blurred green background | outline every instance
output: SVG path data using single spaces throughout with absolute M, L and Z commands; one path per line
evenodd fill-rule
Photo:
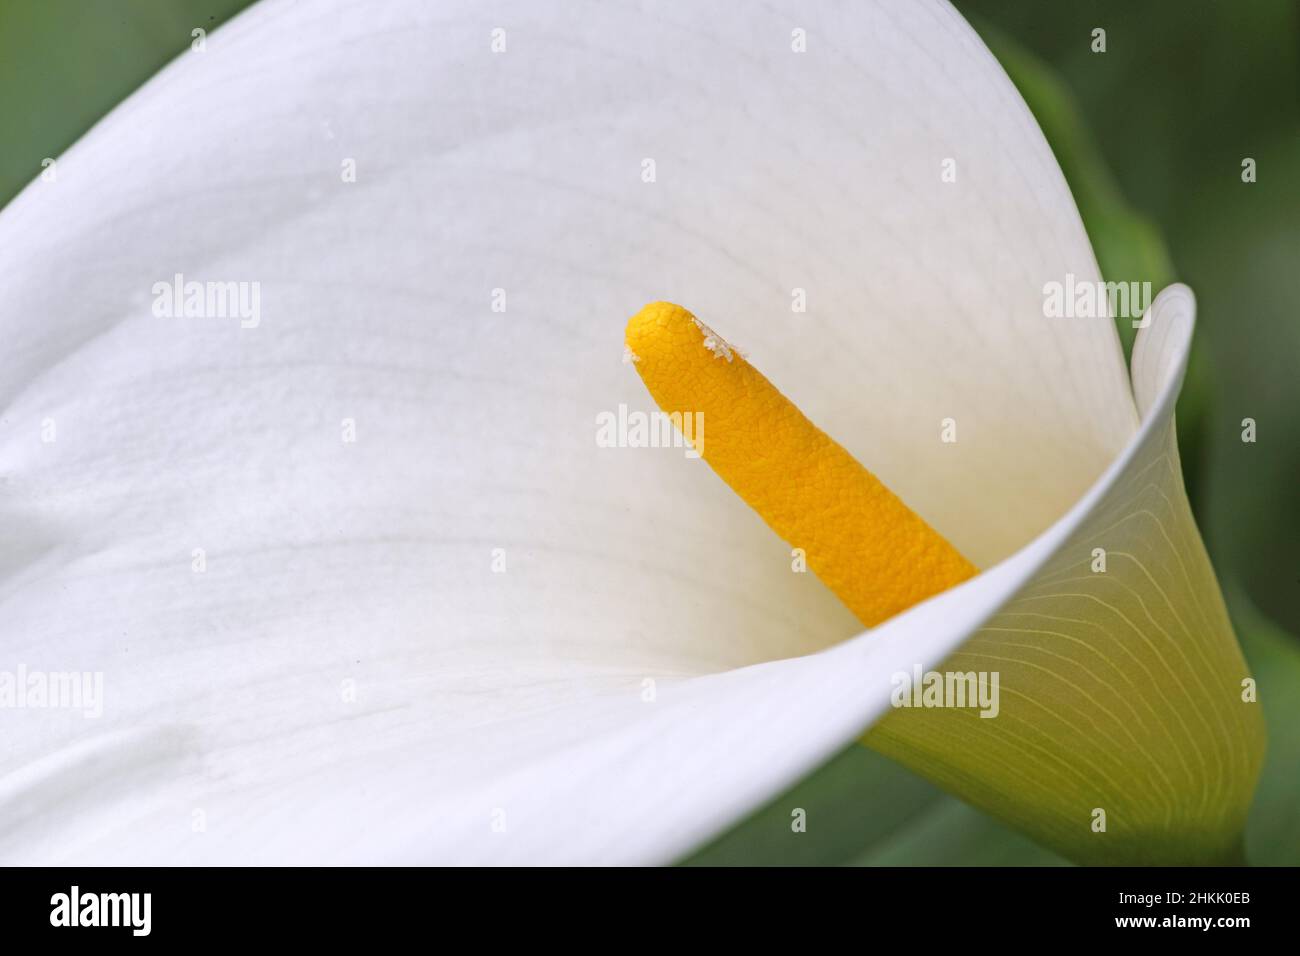
M 1185 481 L 1259 687 L 1269 727 L 1269 755 L 1248 833 L 1248 856 L 1254 864 L 1300 864 L 1300 340 L 1300 7 L 1294 0 L 955 0 L 1022 92 L 1049 139 L 1074 193 L 1107 280 L 1150 280 L 1156 290 L 1176 278 L 1191 285 L 1199 301 L 1197 341 L 1178 412 Z M 166 62 L 189 47 L 193 28 L 213 29 L 248 4 L 243 0 L 0 0 L 0 206 L 9 201 L 54 158 Z M 1063 861 L 881 757 L 854 744 L 823 768 L 687 861 L 691 864 L 1059 864 Z M 807 832 L 792 833 L 789 815 L 796 806 L 807 812 Z M 1257 421 L 1257 443 L 1241 442 L 1241 421 Z M 1242 161 L 1256 160 L 1257 182 L 1242 182 Z M 1106 30 L 1106 52 L 1093 52 L 1093 30 Z M 1127 348 L 1133 330 L 1121 322 Z

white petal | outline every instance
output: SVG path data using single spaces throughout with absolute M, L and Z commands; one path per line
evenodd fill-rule
M 1111 323 L 1042 318 L 1042 283 L 1097 271 L 1064 181 L 1026 109 L 986 50 L 949 7 L 927 3 L 810 11 L 793 1 L 730 15 L 722 6 L 605 4 L 578 9 L 409 3 L 382 6 L 265 3 L 188 52 L 61 158 L 57 183 L 36 183 L 1 213 L 0 512 L 8 539 L 0 590 L 5 658 L 33 669 L 105 672 L 105 715 L 97 722 L 67 711 L 7 711 L 0 768 L 0 853 L 12 860 L 670 859 L 829 753 L 880 711 L 900 648 L 949 650 L 1051 553 L 1051 533 L 972 584 L 827 654 L 732 670 L 825 647 L 857 630 L 850 617 L 706 468 L 675 451 L 595 448 L 596 413 L 650 402 L 620 358 L 622 321 L 650 298 L 682 300 L 735 342 L 815 418 L 980 563 L 1006 556 L 1059 515 L 1122 448 L 1136 421 Z M 153 285 L 180 273 L 190 280 L 260 282 L 260 321 L 154 318 Z M 944 417 L 958 419 L 959 442 L 938 441 Z M 791 52 L 792 29 L 808 30 L 808 53 Z M 807 289 L 809 312 L 791 312 L 793 288 Z M 495 27 L 506 29 L 507 53 L 490 52 Z M 957 160 L 957 183 L 939 181 L 946 158 Z M 495 288 L 506 290 L 507 312 L 490 309 Z
M 1095 486 L 1060 522 L 1012 559 L 858 638 L 818 654 L 682 681 L 660 680 L 653 703 L 631 682 L 591 680 L 581 694 L 576 684 L 492 687 L 492 674 L 445 689 L 433 675 L 409 675 L 408 682 L 431 697 L 424 705 L 408 697 L 403 711 L 385 713 L 363 706 L 353 722 L 335 704 L 338 720 L 315 729 L 287 726 L 295 711 L 244 687 L 238 701 L 216 702 L 214 718 L 96 737 L 6 777 L 0 800 L 13 824 L 6 842 L 11 857 L 92 861 L 132 859 L 553 861 L 660 862 L 688 849 L 817 762 L 886 708 L 892 673 L 940 663 L 976 627 L 1037 576 L 1049 577 L 1076 562 L 1061 546 L 1123 510 L 1138 481 L 1163 452 L 1190 342 L 1192 300 L 1183 287 L 1174 287 L 1153 306 L 1158 344 L 1142 343 L 1134 373 L 1140 394 L 1151 395 L 1152 408 L 1138 436 Z M 266 682 L 271 693 L 294 693 L 323 669 L 303 660 L 303 678 Z M 197 836 L 187 833 L 191 807 L 204 813 L 213 829 Z M 174 711 L 173 687 L 159 694 Z M 273 793 L 256 792 L 273 780 Z

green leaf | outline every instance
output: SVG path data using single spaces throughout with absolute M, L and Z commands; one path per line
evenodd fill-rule
M 978 811 L 964 805 L 900 765 L 855 743 L 818 770 L 688 859 L 686 865 L 709 866 L 744 865 L 1011 865 L 1064 864 L 1063 860 Z M 797 830 L 795 813 L 803 810 L 804 831 Z
M 1296 316 L 1300 290 L 1300 139 L 1294 128 L 1248 146 L 1258 165 L 1259 181 L 1243 184 L 1235 159 L 1188 194 L 1180 233 L 1184 259 L 1196 280 L 1203 313 L 1202 334 L 1214 367 L 1213 414 L 1207 423 L 1205 496 L 1200 508 L 1216 562 L 1234 575 L 1261 610 L 1292 634 L 1300 633 L 1300 496 L 1296 492 L 1300 463 L 1300 325 Z M 1256 442 L 1242 441 L 1243 419 L 1256 423 Z
M 1016 832 L 1007 829 L 986 815 L 953 799 L 945 799 L 925 814 L 912 821 L 856 858 L 853 863 L 860 866 L 1066 866 L 1067 861 Z
M 1257 683 L 1259 702 L 1270 730 L 1269 748 L 1257 795 L 1247 826 L 1247 857 L 1253 864 L 1295 866 L 1300 860 L 1300 733 L 1295 732 L 1300 726 L 1300 643 L 1261 613 L 1241 591 L 1233 594 L 1232 605 L 1242 643 Z
M 4 150 L 0 151 L 0 208 L 42 172 L 44 158 L 54 158 L 170 60 L 190 49 L 192 29 L 210 31 L 249 4 L 250 0 L 120 0 L 108 4 L 74 0 L 7 0 L 0 6 L 0 128 L 4 129 Z

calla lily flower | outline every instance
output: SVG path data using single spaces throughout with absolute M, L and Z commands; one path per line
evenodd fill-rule
M 1181 483 L 1172 419 L 1196 312 L 1189 289 L 1166 288 L 1147 311 L 1128 373 L 1112 319 L 1046 317 L 1044 284 L 1101 280 L 1085 231 L 1050 149 L 1011 83 L 968 25 L 944 2 L 767 5 L 455 3 L 303 4 L 266 0 L 183 54 L 82 138 L 0 214 L 0 527 L 0 629 L 7 669 L 102 674 L 102 714 L 37 705 L 0 710 L 0 857 L 9 863 L 666 863 L 682 857 L 870 730 L 867 742 L 1077 862 L 1146 863 L 1234 861 L 1262 756 L 1262 722 L 1242 689 L 1250 681 Z M 788 397 L 980 569 L 980 574 L 867 630 L 705 464 L 671 448 L 601 448 L 592 438 L 602 413 L 655 406 L 621 356 L 626 318 L 656 298 L 686 303 L 736 343 Z M 939 668 L 1000 673 L 1000 713 L 891 708 L 892 675 Z

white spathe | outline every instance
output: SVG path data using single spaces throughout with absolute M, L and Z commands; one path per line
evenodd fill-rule
M 258 5 L 175 61 L 59 158 L 57 181 L 35 182 L 0 214 L 0 636 L 1 666 L 104 672 L 105 711 L 0 710 L 0 858 L 7 862 L 665 862 L 694 847 L 840 748 L 887 707 L 892 672 L 941 661 L 1033 578 L 1168 425 L 1193 319 L 1190 294 L 1168 292 L 1135 367 L 1142 428 L 1110 321 L 1043 318 L 1043 284 L 1099 274 L 1069 191 L 1035 123 L 1003 72 L 964 21 L 943 3 L 765 6 L 409 2 Z M 743 349 L 767 377 L 988 572 L 865 635 L 812 576 L 791 574 L 789 552 L 703 464 L 673 450 L 596 448 L 597 413 L 654 406 L 621 356 L 623 322 L 647 300 L 681 301 Z M 260 320 L 155 317 L 152 287 L 174 278 L 260 284 Z M 792 30 L 806 30 L 807 52 L 792 50 Z M 939 440 L 950 417 L 959 441 Z

